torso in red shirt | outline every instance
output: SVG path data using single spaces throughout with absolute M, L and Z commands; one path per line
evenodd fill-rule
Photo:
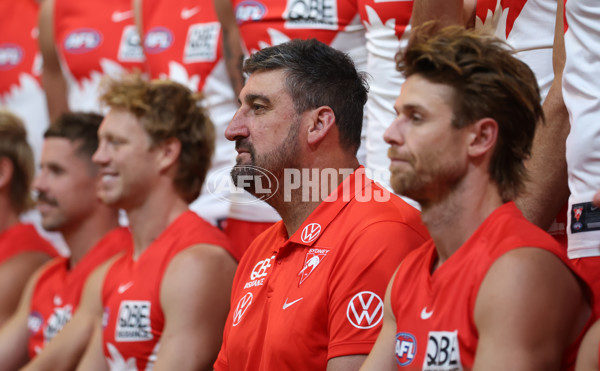
M 40 275 L 34 289 L 31 300 L 31 307 L 28 322 L 28 326 L 30 333 L 28 348 L 31 359 L 42 350 L 46 343 L 56 335 L 71 318 L 78 305 L 85 282 L 89 274 L 98 266 L 111 257 L 118 253 L 132 248 L 132 242 L 130 232 L 125 228 L 117 228 L 106 235 L 81 259 L 73 269 L 69 269 L 69 260 L 65 258 L 57 258 L 49 263 Z

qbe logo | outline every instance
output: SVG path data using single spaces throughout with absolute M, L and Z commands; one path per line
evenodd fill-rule
M 413 360 L 416 354 L 417 348 L 417 343 L 416 339 L 412 334 L 406 333 L 398 333 L 396 336 L 395 350 L 396 362 L 401 366 L 406 366 L 410 364 Z
M 132 25 L 124 26 L 118 53 L 118 60 L 125 62 L 140 62 L 144 60 L 144 56 L 142 46 L 141 46 L 139 34 L 136 29 L 136 26 Z
M 147 53 L 152 54 L 157 54 L 163 52 L 171 46 L 173 42 L 173 36 L 172 32 L 168 29 L 163 27 L 155 27 L 147 32 L 144 42 L 144 49 Z
M 188 30 L 184 51 L 183 62 L 185 63 L 208 62 L 214 62 L 217 58 L 217 51 L 220 32 L 220 22 L 213 22 L 211 23 L 203 23 L 191 25 Z
M 233 313 L 233 326 L 237 326 L 241 321 L 243 316 L 251 304 L 252 303 L 253 295 L 250 291 L 241 298 L 236 307 Z
M 9 70 L 14 68 L 19 65 L 23 58 L 23 52 L 22 48 L 18 45 L 14 44 L 7 44 L 9 43 L 0 45 L 0 71 Z
M 80 54 L 88 52 L 97 48 L 102 42 L 103 38 L 100 32 L 97 31 L 97 30 L 85 28 L 81 28 L 73 31 L 65 38 L 64 45 L 65 51 L 72 54 Z
M 379 324 L 383 317 L 384 304 L 380 297 L 375 293 L 368 291 L 364 291 L 355 295 L 350 301 L 347 308 L 347 318 L 354 327 L 361 329 L 368 329 L 374 327 Z
M 460 358 L 460 353 L 458 337 L 458 329 L 452 332 L 442 331 L 433 331 L 429 332 L 428 339 L 427 350 L 422 369 L 424 371 L 461 371 L 463 370 Z
M 117 322 L 115 332 L 115 340 L 121 342 L 145 341 L 152 340 L 153 338 L 150 321 L 151 309 L 151 305 L 150 301 L 141 301 L 127 300 L 121 302 L 119 309 Z
M 338 30 L 338 21 L 337 0 L 287 0 L 287 6 L 283 18 L 286 20 L 284 26 L 287 29 L 310 28 L 317 29 Z
M 235 11 L 235 16 L 238 24 L 250 21 L 258 21 L 264 18 L 267 12 L 265 5 L 260 2 L 251 0 L 246 0 L 241 2 L 236 6 Z

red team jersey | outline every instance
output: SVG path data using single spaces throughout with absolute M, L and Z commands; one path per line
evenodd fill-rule
M 440 267 L 432 275 L 430 271 L 437 257 L 435 246 L 431 240 L 408 256 L 402 263 L 395 277 L 391 291 L 392 308 L 397 324 L 395 355 L 399 369 L 448 370 L 472 369 L 478 342 L 478 334 L 474 319 L 475 304 L 480 286 L 486 274 L 494 262 L 506 252 L 522 247 L 536 247 L 549 251 L 570 267 L 565 251 L 546 233 L 526 220 L 512 201 L 498 208 L 483 222 L 472 236 Z M 569 347 L 564 356 L 562 370 L 573 366 L 581 335 L 576 343 Z
M 317 207 L 298 230 L 289 239 L 283 222 L 277 223 L 254 240 L 238 266 L 232 290 L 231 309 L 225 328 L 224 339 L 215 370 L 324 370 L 329 359 L 340 356 L 369 353 L 380 329 L 383 315 L 383 300 L 386 284 L 403 257 L 426 240 L 428 235 L 417 210 L 368 179 L 361 168 L 345 179 L 338 189 Z
M 19 223 L 1 232 L 0 233 L 0 265 L 18 254 L 29 252 L 39 252 L 54 257 L 58 255 L 53 246 L 46 240 L 39 235 L 33 225 Z
M 129 230 L 121 227 L 109 232 L 79 261 L 73 269 L 69 269 L 69 259 L 64 257 L 57 258 L 47 264 L 37 280 L 31 299 L 31 307 L 28 322 L 28 327 L 30 331 L 30 335 L 28 347 L 30 359 L 40 352 L 48 341 L 56 335 L 71 318 L 78 306 L 82 290 L 89 274 L 98 266 L 111 257 L 120 252 L 131 248 L 132 242 Z
M 0 106 L 8 109 L 22 118 L 25 123 L 28 134 L 28 141 L 32 147 L 36 161 L 39 157 L 43 140 L 43 134 L 48 125 L 47 109 L 44 91 L 41 86 L 40 80 L 42 61 L 38 43 L 38 14 L 39 6 L 35 0 L 21 0 L 19 1 L 0 1 Z
M 71 110 L 94 111 L 99 111 L 98 92 L 98 85 L 102 77 L 106 75 L 117 77 L 126 71 L 136 68 L 143 70 L 143 54 L 138 34 L 133 21 L 133 13 L 130 0 L 83 1 L 79 0 L 55 0 L 54 17 L 54 39 L 66 73 L 66 77 L 69 89 L 69 106 Z
M 277 45 L 295 38 L 305 39 L 314 38 L 338 49 L 352 54 L 357 48 L 364 52 L 364 30 L 359 20 L 357 5 L 355 0 L 326 0 L 306 2 L 301 0 L 232 0 L 232 4 L 242 37 L 248 52 L 252 53 L 268 46 Z
M 103 349 L 110 369 L 135 369 L 142 370 L 151 369 L 155 361 L 161 335 L 165 325 L 165 320 L 160 301 L 161 284 L 164 274 L 172 259 L 181 251 L 198 244 L 210 244 L 229 249 L 227 238 L 222 232 L 189 210 L 181 215 L 134 261 L 132 253 L 127 254 L 115 261 L 107 272 L 102 291 L 102 300 L 104 311 Z

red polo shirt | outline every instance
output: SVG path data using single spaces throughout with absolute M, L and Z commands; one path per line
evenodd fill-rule
M 346 178 L 330 197 L 320 204 L 289 239 L 283 222 L 279 222 L 255 239 L 240 263 L 234 281 L 230 312 L 225 328 L 223 345 L 215 366 L 215 370 L 274 370 L 293 369 L 306 370 L 325 369 L 329 358 L 347 355 L 368 354 L 379 332 L 383 315 L 383 299 L 387 284 L 395 269 L 406 254 L 426 241 L 428 235 L 417 210 L 368 179 L 361 168 Z

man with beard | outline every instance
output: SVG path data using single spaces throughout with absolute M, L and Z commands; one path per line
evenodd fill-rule
M 82 113 L 65 113 L 55 120 L 46 132 L 41 155 L 41 167 L 33 185 L 38 194 L 37 207 L 41 214 L 43 227 L 47 230 L 61 232 L 69 248 L 70 256 L 56 258 L 41 268 L 31 277 L 22 296 L 18 309 L 0 333 L 0 363 L 5 370 L 17 369 L 31 359 L 45 347 L 71 318 L 78 308 L 84 283 L 88 275 L 99 265 L 131 245 L 130 233 L 124 228 L 118 228 L 118 211 L 99 202 L 96 193 L 99 174 L 98 166 L 92 162 L 91 157 L 98 146 L 97 131 L 102 119 L 101 115 Z
M 435 23 L 415 33 L 398 67 L 407 78 L 395 106 L 398 115 L 384 136 L 391 146 L 390 153 L 393 190 L 419 201 L 422 206 L 422 218 L 433 238 L 403 260 L 386 294 L 386 316 L 380 336 L 364 366 L 365 370 L 419 369 L 430 370 L 533 370 L 566 369 L 573 366 L 574 356 L 583 331 L 590 325 L 590 306 L 585 294 L 586 288 L 572 271 L 565 252 L 551 236 L 525 219 L 512 201 L 523 188 L 526 175 L 524 160 L 529 156 L 537 122 L 543 118 L 539 90 L 533 73 L 525 64 L 512 56 L 506 45 L 497 39 L 481 36 L 456 26 L 434 33 Z
M 190 210 L 188 206 L 199 194 L 214 150 L 214 129 L 201 104 L 200 97 L 179 83 L 163 80 L 144 81 L 138 73 L 119 80 L 108 80 L 102 100 L 110 109 L 98 131 L 100 144 L 92 159 L 100 168 L 101 179 L 98 194 L 103 203 L 126 210 L 133 239 L 133 249 L 119 258 L 100 267 L 93 273 L 86 284 L 80 310 L 47 349 L 35 360 L 30 369 L 74 369 L 79 361 L 79 368 L 85 370 L 109 369 L 200 370 L 208 369 L 216 358 L 228 309 L 228 300 L 236 263 L 230 254 L 227 238 L 222 232 Z
M 238 154 L 232 176 L 234 182 L 258 197 L 264 197 L 283 219 L 259 236 L 251 245 L 239 264 L 232 291 L 231 308 L 225 328 L 223 343 L 215 370 L 269 370 L 302 369 L 357 370 L 370 350 L 380 328 L 385 284 L 405 254 L 423 243 L 428 237 L 419 219 L 418 211 L 367 178 L 355 157 L 359 146 L 364 104 L 367 98 L 367 86 L 347 55 L 313 39 L 307 41 L 297 40 L 261 50 L 248 59 L 243 69 L 250 75 L 239 97 L 241 105 L 226 131 L 227 138 L 235 141 Z

